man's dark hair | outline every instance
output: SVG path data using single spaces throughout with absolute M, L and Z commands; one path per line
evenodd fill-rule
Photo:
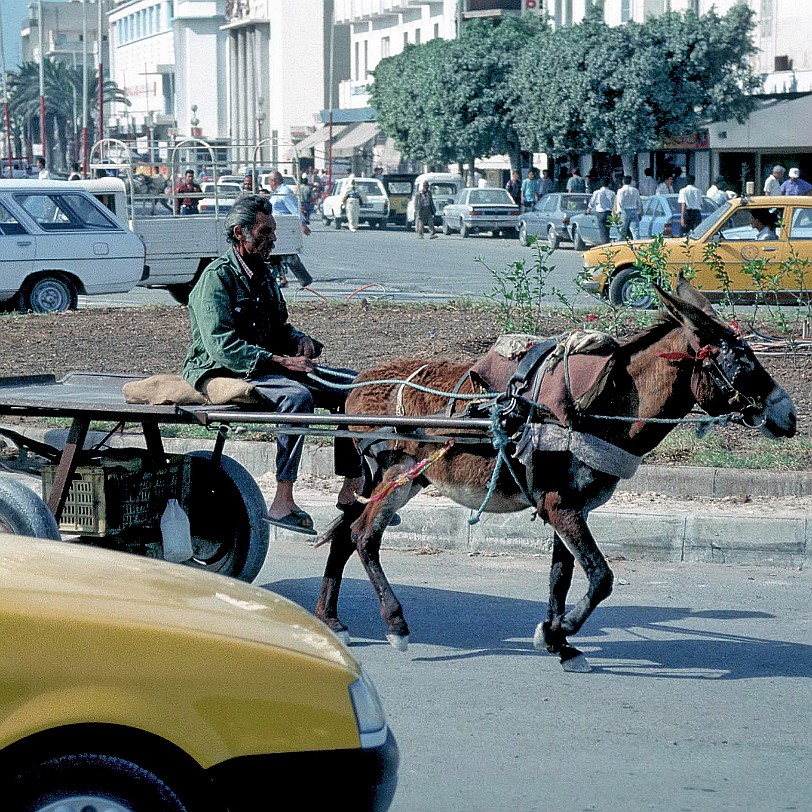
M 224 226 L 227 241 L 233 245 L 236 241 L 233 234 L 233 226 L 239 226 L 246 231 L 251 231 L 256 221 L 258 214 L 263 213 L 272 216 L 272 205 L 269 198 L 258 195 L 247 195 L 238 199 L 230 209 L 225 219 Z
M 71 169 L 75 172 L 79 172 L 80 168 L 80 164 L 77 162 L 73 162 L 71 165 Z
M 36 160 L 37 165 L 44 167 L 46 166 L 46 162 L 44 158 L 40 157 L 39 156 Z
M 624 175 L 623 178 L 623 183 L 629 185 L 631 184 L 633 179 L 631 175 Z
M 774 210 L 766 208 L 759 208 L 750 210 L 751 216 L 759 221 L 767 228 L 774 229 L 777 224 L 778 220 L 777 214 Z
M 653 175 L 653 171 L 650 167 L 644 169 L 644 175 L 648 176 L 652 176 Z
M 693 185 L 695 181 L 695 177 L 693 175 L 687 174 L 689 175 L 685 175 L 685 179 L 688 185 Z

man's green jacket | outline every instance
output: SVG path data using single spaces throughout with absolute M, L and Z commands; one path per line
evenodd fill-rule
M 211 376 L 227 376 L 245 378 L 274 372 L 283 373 L 271 363 L 271 355 L 296 355 L 298 341 L 306 335 L 295 329 L 288 321 L 288 311 L 278 286 L 268 272 L 255 275 L 251 281 L 232 249 L 206 267 L 190 294 L 189 305 L 192 338 L 185 362 L 183 376 L 191 384 L 200 390 L 204 378 Z M 322 346 L 314 340 L 318 352 Z

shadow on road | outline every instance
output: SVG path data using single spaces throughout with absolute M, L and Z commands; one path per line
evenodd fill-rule
M 770 613 L 732 610 L 694 611 L 686 607 L 608 605 L 599 607 L 573 642 L 584 650 L 597 673 L 617 673 L 660 678 L 718 680 L 785 677 L 812 677 L 812 646 L 725 631 L 725 623 L 750 619 L 762 623 L 776 617 Z M 545 612 L 546 594 L 538 602 L 426 587 L 394 585 L 411 630 L 411 642 L 455 650 L 434 656 L 422 654 L 414 659 L 441 661 L 496 656 L 545 656 L 532 648 L 532 633 Z M 343 581 L 339 615 L 349 628 L 354 648 L 369 645 L 387 645 L 377 602 L 367 580 L 349 578 Z M 266 586 L 313 612 L 321 578 L 285 579 Z

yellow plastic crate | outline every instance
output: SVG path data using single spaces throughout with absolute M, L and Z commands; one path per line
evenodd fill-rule
M 154 467 L 144 455 L 137 451 L 108 451 L 96 466 L 77 466 L 58 525 L 62 532 L 92 536 L 103 536 L 116 534 L 133 527 L 158 526 L 168 499 L 177 499 L 184 508 L 188 509 L 191 472 L 191 459 L 184 455 L 166 455 L 166 464 Z M 57 465 L 48 465 L 43 468 L 43 492 L 46 502 L 51 496 Z

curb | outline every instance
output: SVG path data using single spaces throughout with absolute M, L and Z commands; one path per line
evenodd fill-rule
M 697 511 L 653 502 L 642 507 L 614 507 L 611 503 L 590 513 L 589 525 L 606 558 L 671 562 L 713 563 L 798 568 L 812 565 L 812 516 L 774 512 L 759 516 L 741 516 L 723 502 L 716 508 Z M 386 546 L 404 549 L 426 548 L 462 551 L 472 555 L 525 554 L 549 554 L 552 542 L 552 530 L 539 520 L 531 521 L 532 511 L 509 514 L 484 514 L 476 524 L 468 524 L 475 512 L 436 495 L 418 495 L 402 513 L 403 524 L 386 532 Z M 804 472 L 779 472 L 689 467 L 642 466 L 632 480 L 622 481 L 617 490 L 629 493 L 661 493 L 676 499 L 702 496 L 721 499 L 753 494 L 777 498 L 812 496 L 812 475 Z M 275 469 L 275 443 L 228 440 L 225 451 L 258 479 Z M 311 513 L 317 528 L 325 528 L 336 516 L 333 494 L 308 488 L 304 481 L 297 488 L 300 503 Z M 303 479 L 334 480 L 331 446 L 306 446 L 300 470 Z M 164 438 L 166 452 L 183 453 L 213 446 L 212 440 Z M 273 538 L 290 538 L 290 532 L 271 527 Z M 129 446 L 144 446 L 143 437 L 127 437 Z M 32 436 L 46 433 L 29 431 Z M 120 445 L 119 437 L 110 444 Z

